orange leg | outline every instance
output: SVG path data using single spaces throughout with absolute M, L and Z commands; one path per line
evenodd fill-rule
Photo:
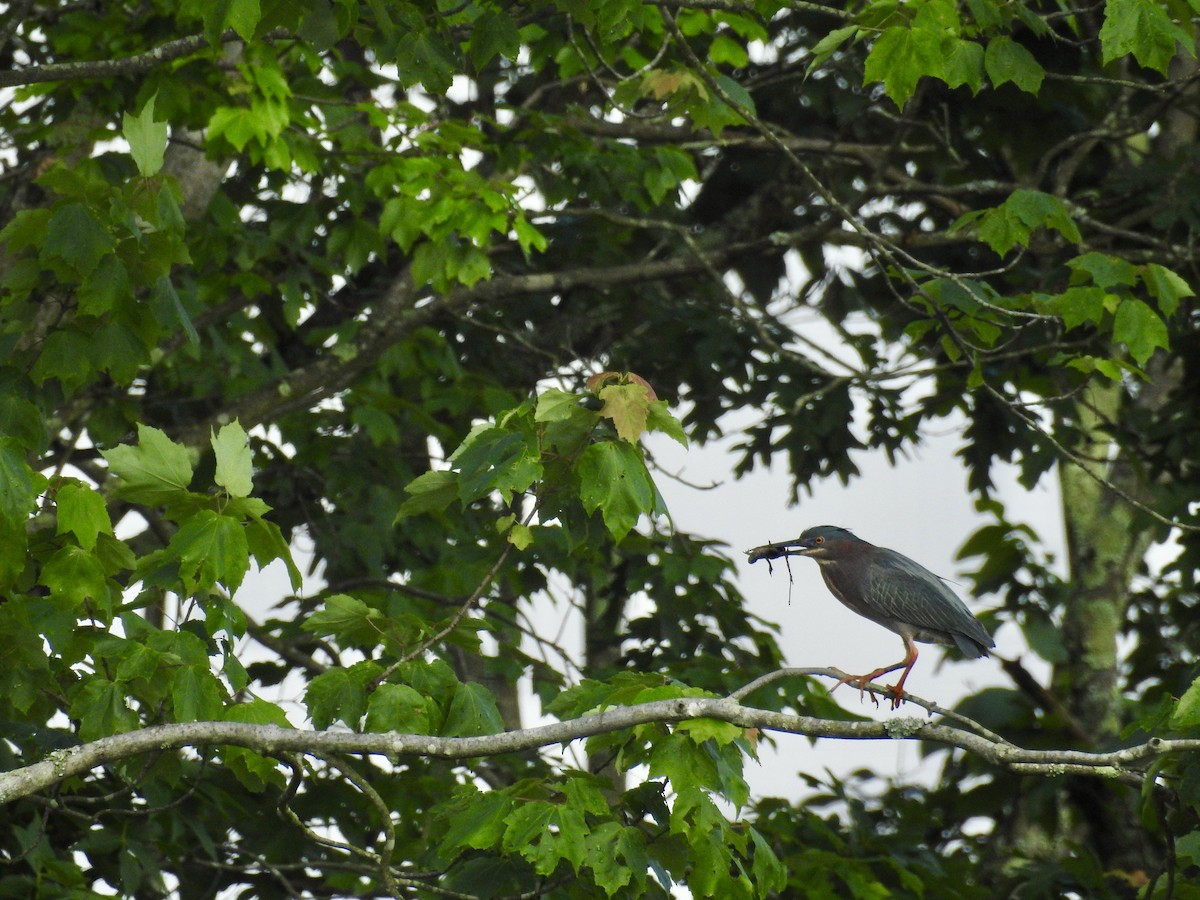
M 891 709 L 896 709 L 902 704 L 905 695 L 903 688 L 905 682 L 918 657 L 918 651 L 915 643 L 910 639 L 904 636 L 904 641 L 907 652 L 905 658 L 896 664 L 880 668 L 862 676 L 848 675 L 844 676 L 830 689 L 831 691 L 846 683 L 854 683 L 859 685 L 861 702 L 867 684 L 882 676 L 899 669 L 904 669 L 896 685 L 889 686 L 894 695 L 891 702 Z M 877 706 L 879 702 L 873 698 Z

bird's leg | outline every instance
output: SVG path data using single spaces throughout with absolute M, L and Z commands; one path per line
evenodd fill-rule
M 902 704 L 905 695 L 903 690 L 904 684 L 918 657 L 918 651 L 915 643 L 909 636 L 904 636 L 904 641 L 907 649 L 907 653 L 903 664 L 904 669 L 897 683 L 891 687 L 894 693 L 891 707 L 894 711 Z
M 891 702 L 891 707 L 894 711 L 900 706 L 904 698 L 903 685 L 918 657 L 918 651 L 914 642 L 909 637 L 903 637 L 906 649 L 906 657 L 898 663 L 886 667 L 882 667 L 862 676 L 844 675 L 830 690 L 831 692 L 843 684 L 852 682 L 858 684 L 860 691 L 860 703 L 864 694 L 867 684 L 883 676 L 899 669 L 904 669 L 897 684 L 889 686 L 894 695 Z M 873 696 L 873 700 L 878 706 L 878 702 Z

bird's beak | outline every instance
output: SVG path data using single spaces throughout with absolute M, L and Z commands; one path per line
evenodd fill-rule
M 793 555 L 810 555 L 815 549 L 812 543 L 798 538 L 790 541 L 763 545 L 746 551 L 748 558 L 748 562 L 753 563 L 763 559 L 770 560 Z

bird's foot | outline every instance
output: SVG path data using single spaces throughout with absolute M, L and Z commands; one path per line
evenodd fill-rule
M 890 707 L 893 711 L 898 709 L 905 700 L 907 695 L 903 689 L 902 682 L 895 685 L 889 685 L 888 687 L 892 692 L 893 695 L 890 701 Z
M 859 688 L 860 704 L 864 697 L 867 685 L 875 676 L 875 673 L 861 676 L 847 674 L 838 669 L 832 670 L 840 676 L 838 681 L 829 689 L 831 693 L 843 684 L 850 683 L 855 683 Z M 878 707 L 879 703 L 878 699 L 873 692 L 870 696 L 873 703 Z
M 832 670 L 839 675 L 839 679 L 830 689 L 831 693 L 843 684 L 854 683 L 859 687 L 860 703 L 863 699 L 868 685 L 881 675 L 892 670 L 879 670 L 861 676 L 847 674 L 838 669 Z M 893 693 L 890 702 L 890 709 L 897 710 L 905 700 L 906 694 L 903 688 L 903 678 L 898 684 L 885 686 Z M 876 707 L 880 706 L 877 694 L 873 693 L 870 696 Z

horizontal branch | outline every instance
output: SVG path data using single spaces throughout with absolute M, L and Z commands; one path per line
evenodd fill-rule
M 42 65 L 19 69 L 0 71 L 0 87 L 88 78 L 93 79 L 140 73 L 163 63 L 194 53 L 208 45 L 205 35 L 192 35 L 187 37 L 169 41 L 150 51 L 132 56 L 114 59 L 89 60 Z
M 905 739 L 930 741 L 969 752 L 996 765 L 1027 774 L 1055 775 L 1067 772 L 1132 780 L 1142 775 L 1129 765 L 1166 754 L 1200 750 L 1200 739 L 1169 740 L 1154 738 L 1138 746 L 1105 753 L 1064 750 L 1027 750 L 1010 743 L 916 717 L 896 717 L 883 721 L 849 722 L 775 712 L 747 706 L 731 698 L 679 698 L 615 708 L 561 722 L 491 735 L 464 737 L 445 737 L 411 734 L 313 731 L 235 722 L 199 722 L 160 725 L 92 741 L 79 746 L 55 751 L 41 762 L 0 774 L 0 802 L 9 802 L 41 791 L 98 767 L 143 754 L 190 747 L 225 745 L 244 747 L 270 757 L 288 753 L 363 753 L 390 757 L 421 756 L 445 759 L 472 759 L 540 748 L 651 723 L 668 723 L 707 718 L 765 731 L 816 737 L 859 740 Z
M 197 52 L 209 46 L 209 39 L 201 33 L 165 42 L 152 50 L 131 56 L 112 59 L 87 60 L 39 65 L 0 71 L 0 87 L 7 87 L 68 80 L 109 78 L 141 73 L 162 64 Z M 220 36 L 218 43 L 241 40 L 231 29 Z M 264 36 L 267 41 L 288 36 L 288 31 L 278 29 Z

